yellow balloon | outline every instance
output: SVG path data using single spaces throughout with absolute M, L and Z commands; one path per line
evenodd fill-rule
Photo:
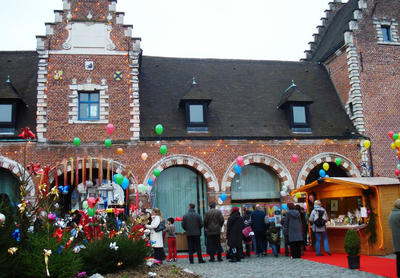
M 364 147 L 368 149 L 369 148 L 371 143 L 370 142 L 369 140 L 364 140 L 364 144 L 363 142 Z
M 397 139 L 395 142 L 396 147 L 400 147 L 400 139 Z
M 330 170 L 329 169 L 329 164 L 325 162 L 324 164 L 323 162 L 323 169 L 326 171 Z
M 295 196 L 295 197 L 299 199 L 302 198 L 302 194 L 299 192 L 297 192 Z
M 394 151 L 396 148 L 396 147 L 395 143 L 391 143 L 391 147 Z

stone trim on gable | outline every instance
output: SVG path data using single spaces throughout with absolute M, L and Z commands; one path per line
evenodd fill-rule
M 45 135 L 47 131 L 47 126 L 48 122 L 47 117 L 47 103 L 48 105 L 47 99 L 48 81 L 47 77 L 48 73 L 47 66 L 48 68 L 48 62 L 49 58 L 48 51 L 44 50 L 44 46 L 39 48 L 39 43 L 38 46 L 38 50 L 37 50 L 39 58 L 38 65 L 38 71 L 37 84 L 38 82 L 37 91 L 37 125 L 36 129 L 38 142 L 46 142 Z
M 244 165 L 248 165 L 256 163 L 263 164 L 271 168 L 277 175 L 280 182 L 280 187 L 285 186 L 290 189 L 294 189 L 294 185 L 292 177 L 289 171 L 283 163 L 277 159 L 271 156 L 265 154 L 259 153 L 253 153 L 247 154 L 242 156 L 244 160 Z M 229 166 L 223 177 L 221 185 L 221 191 L 226 192 L 228 187 L 229 189 L 233 179 L 235 175 L 234 166 L 236 165 L 236 161 L 233 161 Z
M 299 173 L 296 184 L 296 189 L 304 185 L 307 177 L 314 167 L 325 162 L 329 163 L 330 162 L 335 162 L 336 158 L 342 158 L 342 163 L 339 168 L 343 169 L 350 177 L 362 177 L 358 169 L 354 163 L 349 159 L 341 154 L 335 153 L 321 153 L 309 159 L 303 166 Z
M 108 87 L 105 79 L 102 79 L 102 84 L 92 84 L 89 77 L 86 84 L 77 84 L 75 79 L 72 80 L 72 83 L 69 87 L 71 91 L 69 98 L 70 100 L 68 104 L 69 108 L 69 116 L 68 123 L 71 124 L 88 124 L 86 123 L 95 124 L 107 124 L 108 120 L 110 107 L 109 106 L 109 100 Z M 87 121 L 83 121 L 79 120 L 79 91 L 99 91 L 99 120 Z
M 143 184 L 147 184 L 148 179 L 153 177 L 153 173 L 156 168 L 162 171 L 170 167 L 175 166 L 181 166 L 185 165 L 190 167 L 202 174 L 207 183 L 207 188 L 219 193 L 219 186 L 218 181 L 216 176 L 212 170 L 205 162 L 198 158 L 193 156 L 181 154 L 174 155 L 168 156 L 160 160 L 150 168 L 145 177 Z

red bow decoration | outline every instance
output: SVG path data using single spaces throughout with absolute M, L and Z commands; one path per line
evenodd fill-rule
M 17 136 L 23 138 L 24 140 L 31 139 L 36 139 L 36 137 L 34 133 L 32 132 L 28 126 L 27 126 L 21 130 L 23 131 Z
M 109 234 L 109 238 L 112 239 L 117 233 L 115 230 L 111 230 Z
M 62 238 L 63 234 L 63 230 L 61 228 L 57 228 L 54 234 L 53 233 L 53 238 L 57 237 L 58 238 L 57 242 L 60 242 Z
M 183 217 L 181 217 L 177 216 L 175 219 L 175 221 L 179 222 L 183 221 Z
M 29 173 L 34 173 L 32 174 L 37 175 L 39 170 L 40 170 L 40 165 L 41 167 L 40 163 L 35 164 L 33 163 L 29 163 L 31 164 L 27 166 L 27 167 L 29 171 Z

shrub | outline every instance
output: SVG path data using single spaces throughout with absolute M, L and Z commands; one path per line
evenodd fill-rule
M 150 248 L 146 246 L 146 242 L 142 239 L 136 240 L 129 239 L 128 237 L 122 236 L 117 236 L 112 239 L 107 237 L 88 243 L 86 248 L 80 252 L 85 266 L 85 271 L 90 275 L 96 273 L 106 274 L 129 268 L 130 269 L 135 268 L 144 263 L 145 259 L 150 253 Z M 118 247 L 118 250 L 111 249 L 109 244 L 115 242 Z
M 349 229 L 345 235 L 344 246 L 346 253 L 350 256 L 356 256 L 360 253 L 361 249 L 361 245 L 360 238 L 358 234 L 355 230 Z

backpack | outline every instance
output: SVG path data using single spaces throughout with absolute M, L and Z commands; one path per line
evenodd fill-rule
M 323 219 L 323 216 L 325 212 L 322 210 L 318 210 L 318 217 L 314 222 L 314 223 L 316 227 L 321 228 L 325 226 L 326 220 Z

